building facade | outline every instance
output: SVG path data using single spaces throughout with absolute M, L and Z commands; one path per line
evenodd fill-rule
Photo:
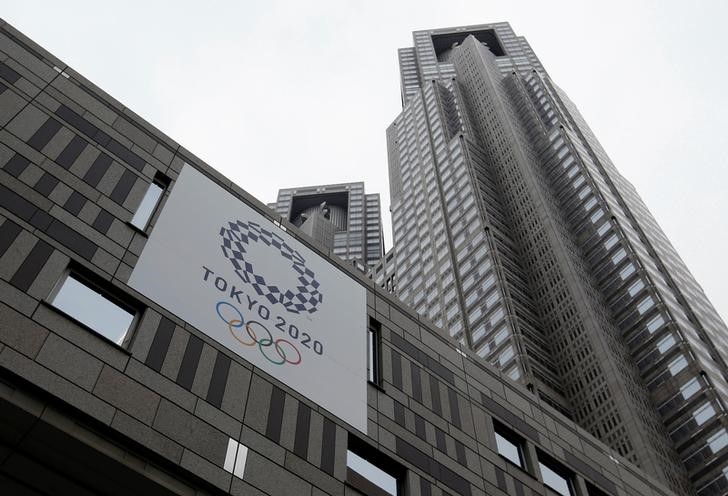
M 403 110 L 387 131 L 397 290 L 399 297 L 452 336 L 643 469 L 670 484 L 676 492 L 723 495 L 727 490 L 728 454 L 726 362 L 728 330 L 635 191 L 618 172 L 571 101 L 551 79 L 524 38 L 516 35 L 507 23 L 414 32 L 414 47 L 399 49 Z
M 351 261 L 365 271 L 377 264 L 382 258 L 384 251 L 384 244 L 379 194 L 366 194 L 363 182 L 280 189 L 276 203 L 268 204 L 279 215 L 285 218 L 344 260 Z
M 286 217 L 281 217 L 4 21 L 0 21 L 0 480 L 0 494 L 71 494 L 394 495 L 403 496 L 483 495 L 669 496 L 671 491 L 513 381 L 441 333 L 356 270 L 303 236 Z M 341 374 L 315 375 L 310 366 L 317 361 Z M 332 352 L 330 340 L 338 337 L 349 343 Z M 320 320 L 327 314 L 337 325 Z

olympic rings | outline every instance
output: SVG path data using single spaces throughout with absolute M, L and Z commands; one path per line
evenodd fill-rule
M 283 338 L 274 339 L 270 331 L 262 323 L 252 320 L 245 323 L 243 316 L 239 309 L 233 305 L 225 301 L 221 301 L 216 304 L 216 311 L 219 318 L 226 323 L 233 338 L 241 344 L 248 347 L 257 345 L 262 355 L 270 362 L 276 365 L 283 365 L 287 363 L 293 365 L 299 365 L 302 361 L 302 356 L 300 352 L 293 343 Z M 229 307 L 234 310 L 238 318 L 228 318 L 222 315 L 221 306 Z M 280 343 L 286 343 L 296 354 L 297 358 L 291 360 L 286 352 Z M 252 326 L 256 325 L 267 333 L 267 337 L 259 338 Z M 274 347 L 279 359 L 272 358 L 266 354 L 266 348 Z M 244 327 L 250 342 L 239 335 L 242 327 Z

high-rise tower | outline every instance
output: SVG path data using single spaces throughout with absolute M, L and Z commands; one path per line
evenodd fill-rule
M 414 47 L 399 49 L 403 110 L 387 131 L 397 290 L 400 298 L 518 381 L 629 459 L 683 493 L 716 494 L 728 491 L 728 454 L 726 361 L 728 330 L 635 191 L 617 171 L 572 102 L 550 78 L 524 38 L 515 35 L 507 22 L 485 25 L 414 32 Z
M 379 194 L 366 194 L 363 182 L 280 189 L 276 203 L 268 204 L 278 214 L 290 221 L 342 259 L 354 262 L 360 269 L 365 270 L 377 264 L 383 256 L 384 245 Z

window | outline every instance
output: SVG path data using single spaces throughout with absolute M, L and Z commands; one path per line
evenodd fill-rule
M 651 335 L 653 333 L 660 327 L 665 323 L 664 319 L 661 315 L 657 315 L 648 322 L 647 327 L 647 328 Z
M 493 423 L 495 434 L 497 452 L 501 456 L 513 464 L 525 469 L 525 459 L 523 453 L 524 440 L 500 423 L 494 420 Z
M 539 453 L 539 468 L 544 484 L 560 495 L 565 496 L 573 496 L 572 483 L 572 474 L 563 466 L 545 454 Z
M 708 444 L 712 452 L 716 453 L 726 446 L 728 443 L 728 433 L 725 428 L 723 428 L 708 439 Z
M 654 301 L 652 297 L 648 296 L 639 302 L 637 309 L 640 314 L 643 314 L 648 310 L 654 305 Z
M 167 178 L 158 174 L 148 188 L 138 208 L 131 221 L 133 226 L 141 230 L 145 230 L 149 221 L 154 213 L 163 193 L 169 182 Z
M 671 334 L 669 334 L 657 343 L 657 348 L 661 355 L 663 354 L 671 348 L 676 342 L 675 337 Z
M 368 381 L 379 386 L 381 375 L 380 371 L 381 329 L 381 324 L 370 316 L 367 334 L 367 377 Z
M 349 436 L 347 455 L 347 466 L 346 483 L 364 494 L 374 496 L 400 496 L 402 491 L 405 469 L 396 462 L 374 448 L 353 436 Z
M 630 296 L 634 296 L 645 287 L 644 283 L 642 280 L 638 280 L 630 286 L 628 290 Z
M 694 412 L 693 413 L 693 418 L 695 422 L 699 425 L 701 425 L 714 416 L 716 412 L 713 406 L 709 403 L 705 403 Z
M 588 496 L 610 496 L 606 492 L 596 486 L 588 481 L 585 481 Z
M 635 272 L 635 267 L 631 262 L 630 264 L 620 271 L 620 277 L 622 280 L 626 280 L 626 278 L 630 275 Z
M 687 359 L 682 355 L 680 355 L 672 361 L 668 366 L 669 372 L 670 370 L 671 375 L 675 376 L 681 371 L 688 366 Z
M 136 315 L 136 311 L 129 305 L 125 305 L 108 293 L 99 289 L 76 274 L 72 272 L 67 274 L 51 301 L 51 305 L 99 334 L 119 345 L 124 343 Z
M 701 386 L 697 378 L 693 378 L 687 382 L 680 387 L 680 390 L 683 397 L 686 400 L 693 396 L 697 392 L 700 390 Z

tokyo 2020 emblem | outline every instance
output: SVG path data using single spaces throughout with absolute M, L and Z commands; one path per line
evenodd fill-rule
M 222 251 L 225 257 L 229 259 L 239 277 L 254 288 L 257 294 L 265 298 L 272 304 L 280 304 L 289 312 L 297 314 L 304 313 L 315 313 L 323 300 L 323 296 L 319 289 L 319 284 L 316 280 L 313 271 L 306 267 L 305 260 L 298 251 L 290 247 L 281 236 L 262 227 L 257 223 L 252 221 L 244 222 L 239 220 L 235 222 L 229 222 L 227 227 L 221 227 L 220 232 L 222 239 Z M 273 253 L 277 254 L 290 264 L 295 277 L 298 284 L 291 288 L 281 288 L 268 282 L 262 274 L 257 273 L 249 252 L 251 243 L 261 243 L 271 248 Z

